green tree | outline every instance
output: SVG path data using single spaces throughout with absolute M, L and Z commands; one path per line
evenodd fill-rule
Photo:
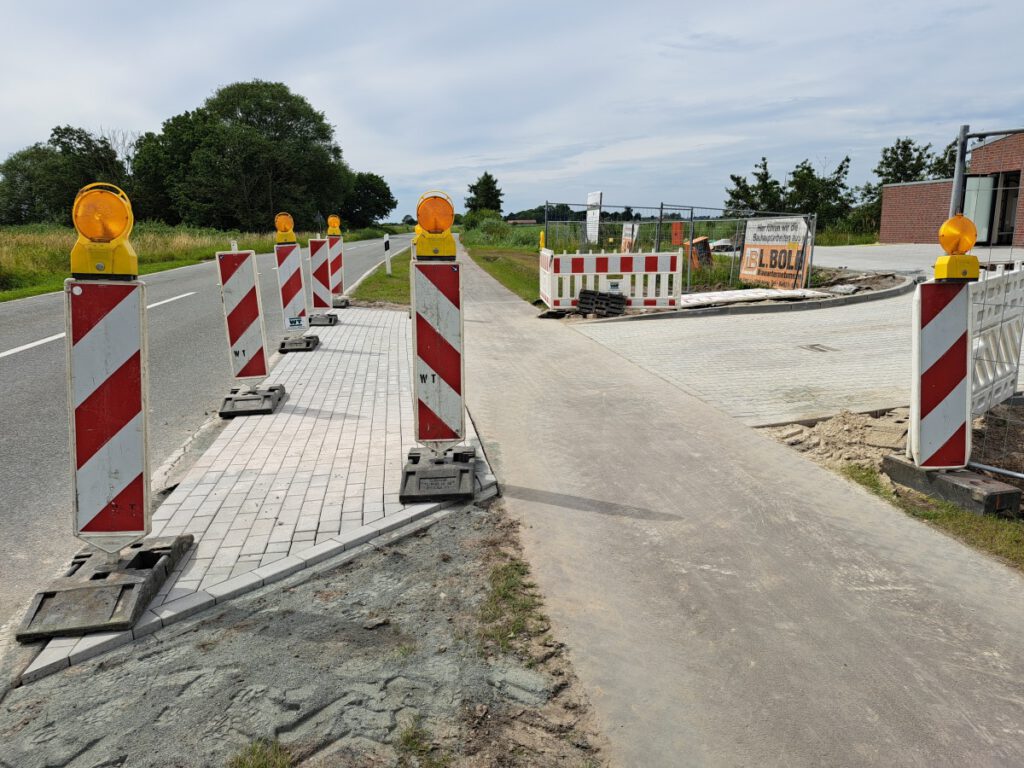
M 934 157 L 931 151 L 931 144 L 920 145 L 911 138 L 897 138 L 893 145 L 882 149 L 880 160 L 873 171 L 882 184 L 911 182 L 925 180 Z
M 354 227 L 363 227 L 370 226 L 389 214 L 397 205 L 397 201 L 393 196 L 388 185 L 381 176 L 371 173 L 360 172 L 355 175 L 352 192 L 345 207 L 345 211 L 349 224 Z
M 486 171 L 473 183 L 468 186 L 469 195 L 465 200 L 465 206 L 468 212 L 483 210 L 496 211 L 500 216 L 503 195 L 494 176 Z
M 402 222 L 404 225 L 411 226 L 417 223 L 416 218 L 408 214 L 403 217 Z
M 222 87 L 198 109 L 166 120 L 160 133 L 141 136 L 134 159 L 134 190 L 139 197 L 141 216 L 225 228 L 268 230 L 276 212 L 288 209 L 299 226 L 313 226 L 317 212 L 347 207 L 353 191 L 354 175 L 345 163 L 325 116 L 284 84 L 255 80 Z
M 945 179 L 954 177 L 956 162 L 956 154 L 957 140 L 953 140 L 939 153 L 934 155 L 929 167 L 929 176 L 934 179 Z
M 762 157 L 760 162 L 754 166 L 753 183 L 749 182 L 745 176 L 730 173 L 731 187 L 726 189 L 727 196 L 725 207 L 731 213 L 764 211 L 771 212 L 784 210 L 785 195 L 783 186 L 769 171 L 766 158 Z
M 9 224 L 51 221 L 70 223 L 70 214 L 75 195 L 81 187 L 97 181 L 123 185 L 126 175 L 124 166 L 107 139 L 96 137 L 82 129 L 69 126 L 60 126 L 53 129 L 46 144 L 38 143 L 10 155 L 0 166 L 0 224 Z
M 850 212 L 853 202 L 853 195 L 847 183 L 850 161 L 850 157 L 845 157 L 832 172 L 819 174 L 807 159 L 797 165 L 789 176 L 784 193 L 783 210 L 804 213 L 813 213 L 817 215 L 819 227 L 827 227 L 835 224 Z

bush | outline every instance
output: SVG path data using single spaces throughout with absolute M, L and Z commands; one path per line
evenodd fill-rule
M 480 228 L 485 220 L 494 220 L 501 221 L 500 213 L 487 209 L 483 209 L 467 213 L 462 220 L 462 225 L 465 230 Z

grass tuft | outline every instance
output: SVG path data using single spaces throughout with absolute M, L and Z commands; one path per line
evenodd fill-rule
M 248 746 L 232 757 L 228 763 L 226 768 L 291 768 L 293 764 L 292 758 L 281 744 L 277 740 L 269 741 L 261 739 Z
M 1024 569 L 1024 520 L 1014 520 L 969 512 L 950 502 L 934 499 L 907 489 L 900 488 L 898 493 L 890 488 L 875 467 L 858 464 L 847 464 L 842 469 L 843 474 L 869 491 L 892 504 L 911 516 L 925 521 L 947 532 L 970 546 L 996 556 L 1018 568 Z
M 536 593 L 534 584 L 528 580 L 529 565 L 521 559 L 513 557 L 495 565 L 488 577 L 488 593 L 480 611 L 481 624 L 480 637 L 485 644 L 494 644 L 504 653 L 511 651 L 515 640 L 529 633 L 533 626 L 543 622 L 543 617 L 538 610 L 542 602 Z
M 432 735 L 423 727 L 421 718 L 417 718 L 400 732 L 397 744 L 397 749 L 400 755 L 399 767 L 411 765 L 410 759 L 415 759 L 415 765 L 419 768 L 446 768 L 451 765 L 452 759 L 451 755 L 446 752 L 435 754 Z

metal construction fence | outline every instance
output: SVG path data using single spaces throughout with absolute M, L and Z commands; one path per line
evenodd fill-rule
M 813 247 L 816 216 L 782 212 L 740 211 L 700 206 L 662 204 L 656 207 L 601 205 L 594 216 L 594 205 L 546 202 L 543 228 L 545 247 L 556 253 L 662 253 L 678 251 L 681 247 L 688 256 L 696 242 L 715 255 L 710 273 L 697 275 L 690 258 L 683 259 L 682 292 L 690 292 L 695 286 L 711 284 L 728 287 L 739 279 L 744 240 L 748 222 L 760 219 L 781 218 L 803 218 L 808 235 L 800 245 L 806 252 L 807 268 L 802 278 L 805 284 L 813 259 Z M 784 287 L 805 287 L 796 284 Z

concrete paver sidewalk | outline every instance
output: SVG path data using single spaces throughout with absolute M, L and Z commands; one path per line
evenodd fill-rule
M 842 410 L 865 411 L 906 405 L 910 398 L 911 320 L 912 294 L 890 299 L 817 310 L 604 323 L 575 323 L 572 327 L 629 360 L 750 425 L 758 426 L 833 415 Z
M 557 635 L 569 644 L 577 673 L 590 691 L 613 765 L 986 766 L 1024 765 L 1024 671 L 1022 575 L 909 517 L 563 324 L 536 319 L 536 312 L 469 262 L 465 272 L 467 398 L 511 512 L 523 520 L 526 552 Z M 751 390 L 771 385 L 753 376 Z
M 285 355 L 262 385 L 284 384 L 288 397 L 273 415 L 233 418 L 154 515 L 152 537 L 192 533 L 197 541 L 131 632 L 96 633 L 82 638 L 58 638 L 51 641 L 20 678 L 25 683 L 149 633 L 207 607 L 280 578 L 360 544 L 390 529 L 438 510 L 442 503 L 399 504 L 399 483 L 408 450 L 414 446 L 410 366 L 411 331 L 407 312 L 352 308 L 342 312 L 339 326 L 314 328 L 322 343 L 317 351 Z M 477 489 L 493 482 L 482 454 L 477 464 Z M 467 443 L 478 444 L 471 420 L 467 418 Z

